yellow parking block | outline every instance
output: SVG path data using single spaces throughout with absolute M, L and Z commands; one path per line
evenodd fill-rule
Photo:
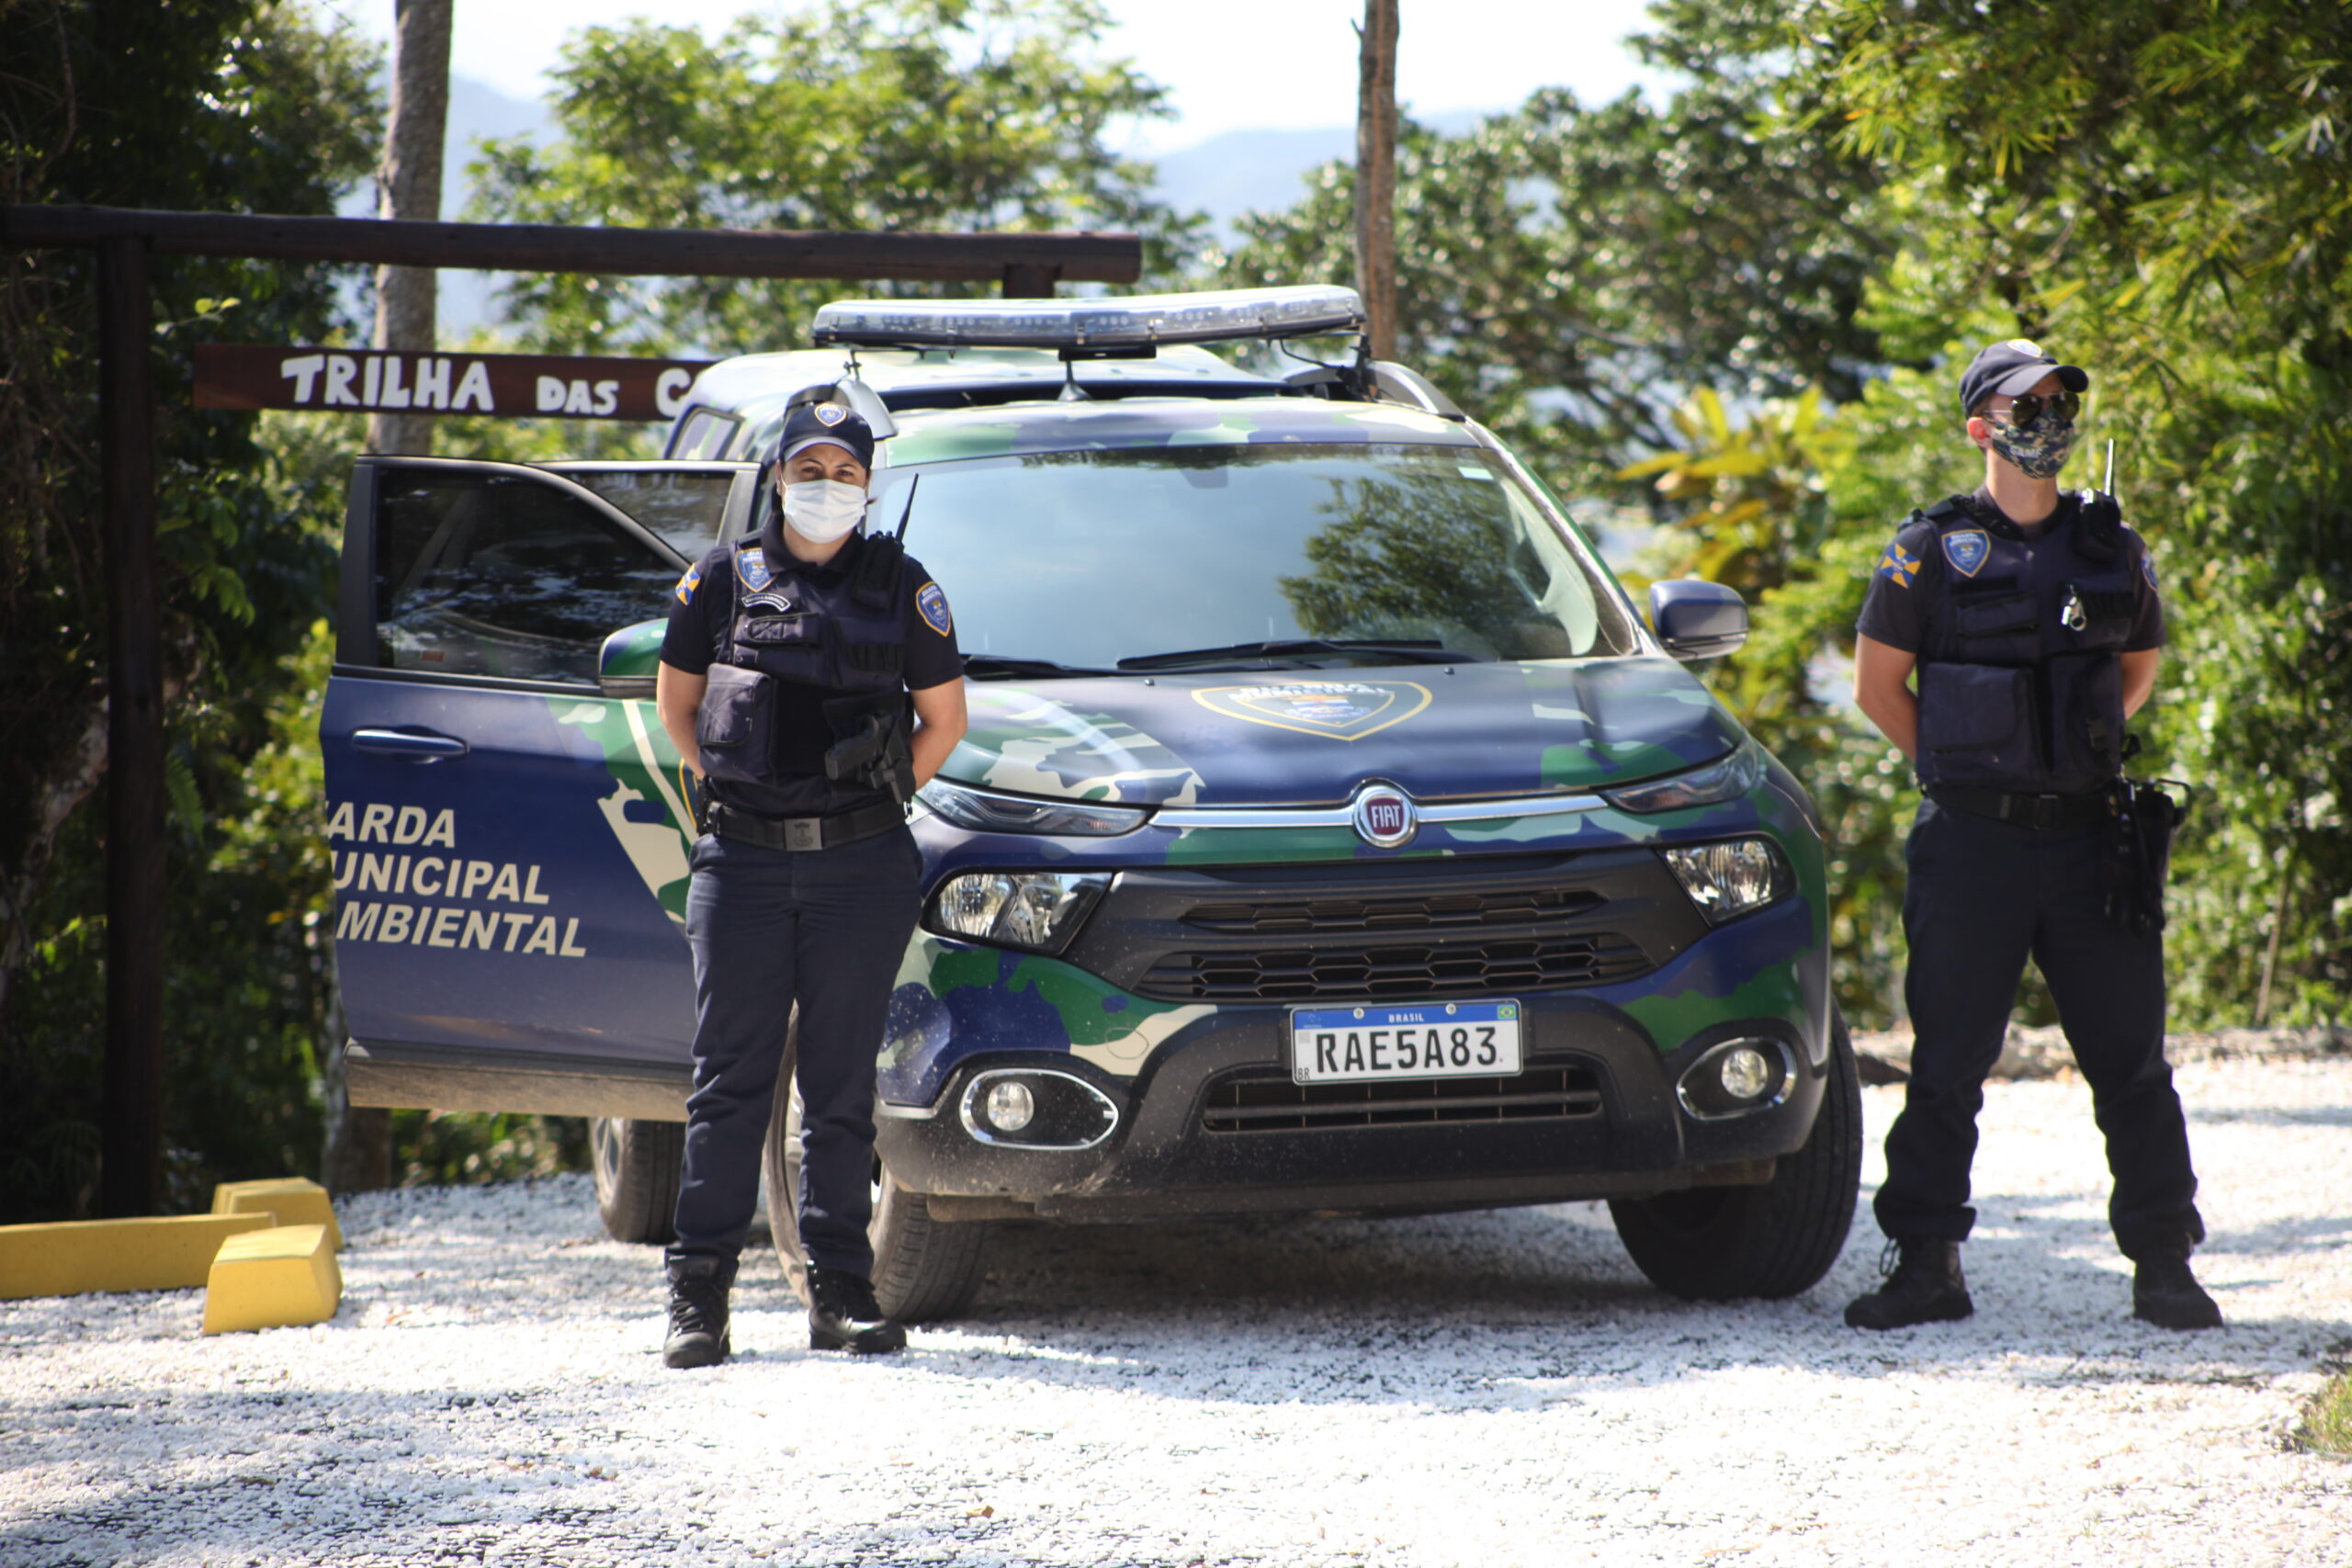
M 51 1223 L 0 1226 L 0 1298 L 70 1295 L 87 1292 L 174 1290 L 204 1286 L 216 1253 L 224 1243 L 240 1234 L 268 1229 L 273 1222 L 266 1213 Z
M 274 1224 L 282 1226 L 321 1224 L 327 1228 L 334 1250 L 341 1250 L 344 1244 L 328 1191 L 317 1183 L 299 1177 L 217 1184 L 211 1212 L 216 1214 L 266 1213 L 274 1217 Z
M 322 1322 L 333 1317 L 339 1306 L 343 1282 L 327 1226 L 312 1224 L 275 1227 L 237 1235 L 223 1243 L 210 1268 L 202 1330 L 205 1335 Z

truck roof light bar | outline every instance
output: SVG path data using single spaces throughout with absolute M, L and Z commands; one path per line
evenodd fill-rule
M 815 345 L 878 348 L 955 347 L 1031 347 L 1044 349 L 1100 349 L 1359 333 L 1365 327 L 1364 309 L 1355 289 L 1332 286 L 1303 286 L 1090 299 L 1042 300 L 891 300 L 836 301 L 819 310 L 811 334 Z

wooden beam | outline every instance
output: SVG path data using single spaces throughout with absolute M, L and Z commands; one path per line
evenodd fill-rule
M 1076 281 L 1134 282 L 1142 275 L 1142 240 L 1133 233 L 953 233 L 644 230 L 170 212 L 88 207 L 0 205 L 0 243 L 20 246 L 92 244 L 114 236 L 144 236 L 155 254 L 229 255 L 268 260 L 582 274 L 999 282 L 1012 269 L 1034 269 Z
M 161 1134 L 165 875 L 164 737 L 162 693 L 151 354 L 153 314 L 145 243 L 134 236 L 114 235 L 97 243 L 101 410 L 102 522 L 108 602 L 107 821 L 106 1035 L 101 1115 L 100 1213 L 110 1218 L 155 1213 L 162 1205 Z

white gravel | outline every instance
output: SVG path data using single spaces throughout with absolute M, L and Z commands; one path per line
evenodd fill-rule
M 2352 1559 L 2352 1465 L 2292 1450 L 2282 1439 L 2352 1329 L 2352 1062 L 2237 1060 L 2183 1069 L 2211 1237 L 2199 1262 L 2233 1323 L 2222 1334 L 2169 1335 L 2128 1319 L 2128 1269 L 2104 1232 L 2105 1172 L 2085 1089 L 2069 1079 L 1992 1085 L 1979 1163 L 1981 1227 L 1966 1256 L 1978 1310 L 1970 1323 L 1869 1337 L 1841 1326 L 1841 1303 L 1872 1280 L 1879 1240 L 1865 1211 L 1832 1278 L 1789 1303 L 1687 1306 L 1646 1287 L 1592 1204 L 1429 1219 L 1009 1234 L 975 1321 L 918 1332 L 910 1354 L 869 1362 L 810 1354 L 771 1254 L 756 1257 L 738 1294 L 737 1359 L 713 1373 L 662 1369 L 657 1255 L 602 1239 L 585 1181 L 381 1194 L 345 1205 L 346 1298 L 330 1325 L 200 1339 L 200 1292 L 0 1303 L 0 1563 L 537 1563 L 1403 1564 L 2339 1564 Z M 1891 1088 L 1867 1091 L 1873 1145 L 1899 1102 Z

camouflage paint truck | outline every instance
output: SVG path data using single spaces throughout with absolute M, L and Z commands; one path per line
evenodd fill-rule
M 1646 621 L 1556 499 L 1490 434 L 1409 369 L 1344 352 L 1360 316 L 1351 291 L 1316 288 L 1126 300 L 842 303 L 820 314 L 818 349 L 730 359 L 701 375 L 658 463 L 517 465 L 398 457 L 363 459 L 350 491 L 338 657 L 322 723 L 355 1102 L 593 1116 L 600 1208 L 616 1236 L 666 1240 L 691 1072 L 692 981 L 682 926 L 693 834 L 686 781 L 650 702 L 666 594 L 707 544 L 762 525 L 763 457 L 793 391 L 833 382 L 886 426 L 868 526 L 899 527 L 945 592 L 967 661 L 971 729 L 910 811 L 925 858 L 923 918 L 899 965 L 879 1055 L 876 1281 L 887 1307 L 918 1321 L 967 1306 L 996 1224 L 1314 1213 L 1394 1214 L 1604 1198 L 1634 1262 L 1664 1289 L 1692 1298 L 1792 1295 L 1820 1279 L 1848 1235 L 1860 1161 L 1856 1066 L 1830 996 L 1823 831 L 1810 797 L 1684 667 L 1738 647 L 1748 623 L 1736 593 L 1698 581 L 1654 586 Z M 794 1270 L 795 1107 L 779 1093 L 767 1168 L 777 1247 Z

